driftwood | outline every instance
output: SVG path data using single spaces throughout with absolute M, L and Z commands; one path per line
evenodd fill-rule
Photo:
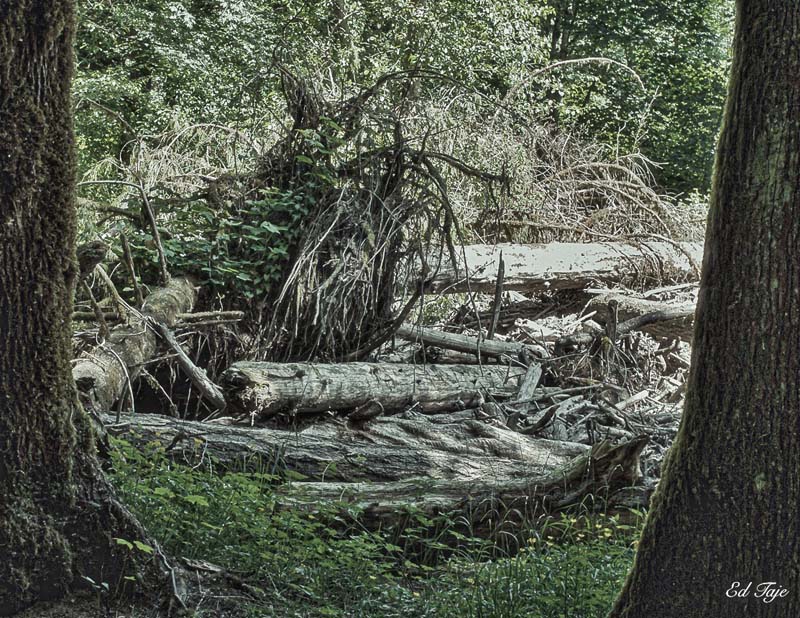
M 509 244 L 464 246 L 458 270 L 454 272 L 451 265 L 443 264 L 437 275 L 427 282 L 429 291 L 438 293 L 493 292 L 496 287 L 500 251 L 502 251 L 504 264 L 504 289 L 528 292 L 538 292 L 554 290 L 581 289 L 595 284 L 599 281 L 607 284 L 624 282 L 631 283 L 652 281 L 679 282 L 698 279 L 703 250 L 703 243 L 680 243 L 650 242 L 638 244 L 616 243 L 553 243 L 537 245 L 523 245 Z
M 641 436 L 615 447 L 606 440 L 558 469 L 500 481 L 485 478 L 472 480 L 444 480 L 424 478 L 382 483 L 345 483 L 335 482 L 293 483 L 287 491 L 282 507 L 315 511 L 321 503 L 341 502 L 358 511 L 358 520 L 369 529 L 402 523 L 407 512 L 411 511 L 431 516 L 442 513 L 462 515 L 469 523 L 472 535 L 494 534 L 498 532 L 498 522 L 501 527 L 591 500 L 597 505 L 614 510 L 615 504 L 622 508 L 646 505 L 650 489 L 634 486 L 640 478 L 639 456 L 649 438 Z
M 422 476 L 469 481 L 477 478 L 487 483 L 542 474 L 566 463 L 590 449 L 585 445 L 529 438 L 507 429 L 493 426 L 471 419 L 472 412 L 457 413 L 450 423 L 439 417 L 412 412 L 373 420 L 367 425 L 330 422 L 317 423 L 300 432 L 264 428 L 181 421 L 161 416 L 144 414 L 124 415 L 120 424 L 114 425 L 114 417 L 105 416 L 109 431 L 139 446 L 160 442 L 174 460 L 195 466 L 203 464 L 222 468 L 268 470 L 279 476 L 288 470 L 305 476 L 311 480 L 362 481 L 395 481 Z
M 231 409 L 258 415 L 269 416 L 279 412 L 308 413 L 355 409 L 373 401 L 378 401 L 386 411 L 399 411 L 412 407 L 424 411 L 446 411 L 477 407 L 486 397 L 509 398 L 517 393 L 521 379 L 525 374 L 525 368 L 499 366 L 378 364 L 371 363 L 316 364 L 249 362 L 240 362 L 232 365 L 221 377 L 221 385 Z
M 461 352 L 490 357 L 509 357 L 515 359 L 529 355 L 534 357 L 543 358 L 547 356 L 546 350 L 540 346 L 531 345 L 515 342 L 507 342 L 488 339 L 480 340 L 474 337 L 452 333 L 448 333 L 429 328 L 402 325 L 395 334 L 402 339 Z
M 167 325 L 174 325 L 178 313 L 190 310 L 194 301 L 195 291 L 191 282 L 183 278 L 175 278 L 167 286 L 155 290 L 150 294 L 141 310 L 141 318 L 133 319 L 131 325 L 114 327 L 109 338 L 89 353 L 77 359 L 73 367 L 73 374 L 81 401 L 85 409 L 96 414 L 111 409 L 114 403 L 130 390 L 132 381 L 138 373 L 138 368 L 155 353 L 157 344 L 156 335 L 146 322 L 148 318 Z

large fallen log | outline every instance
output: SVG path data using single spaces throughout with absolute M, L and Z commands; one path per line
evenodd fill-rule
M 699 265 L 702 261 L 703 243 L 679 243 L 651 242 L 636 244 L 611 242 L 586 244 L 578 243 L 553 243 L 537 245 L 502 244 L 498 245 L 473 245 L 463 247 L 463 254 L 457 254 L 460 260 L 457 272 L 448 264 L 443 264 L 440 272 L 428 282 L 428 290 L 437 293 L 494 292 L 496 284 L 500 253 L 502 250 L 504 265 L 504 289 L 528 292 L 539 292 L 553 290 L 581 289 L 600 282 L 607 284 L 625 282 L 630 287 L 639 282 L 680 282 L 699 279 Z
M 114 425 L 114 417 L 107 415 L 104 419 L 111 432 L 140 447 L 157 443 L 162 444 L 173 459 L 194 466 L 206 465 L 238 470 L 247 469 L 268 470 L 279 476 L 289 470 L 314 480 L 361 481 L 391 481 L 426 476 L 442 479 L 483 480 L 498 479 L 502 481 L 538 474 L 562 465 L 588 450 L 588 446 L 572 443 L 530 438 L 510 430 L 493 426 L 471 419 L 460 419 L 456 422 L 442 423 L 441 418 L 412 412 L 373 420 L 366 427 L 331 422 L 317 423 L 300 432 L 264 428 L 181 421 L 161 416 L 141 414 L 122 416 L 123 423 Z
M 96 414 L 112 409 L 114 403 L 127 392 L 140 367 L 153 356 L 157 347 L 157 335 L 147 323 L 148 318 L 169 326 L 175 323 L 177 315 L 190 310 L 194 302 L 195 290 L 191 282 L 184 278 L 173 278 L 166 287 L 156 289 L 150 294 L 141 310 L 141 317 L 135 316 L 129 325 L 123 325 L 113 328 L 107 341 L 100 344 L 89 353 L 77 359 L 73 367 L 73 375 L 81 402 L 87 410 Z
M 248 362 L 240 362 L 232 365 L 220 378 L 230 409 L 257 415 L 270 416 L 279 412 L 312 413 L 333 410 L 349 410 L 377 401 L 385 411 L 400 411 L 413 406 L 421 410 L 444 411 L 478 407 L 487 395 L 496 398 L 508 398 L 516 394 L 526 369 L 501 366 L 380 364 L 371 363 L 315 364 Z
M 583 503 L 588 498 L 594 499 L 595 505 L 605 508 L 618 504 L 625 509 L 646 504 L 651 488 L 634 486 L 640 478 L 639 455 L 649 439 L 645 435 L 615 446 L 605 440 L 558 469 L 508 479 L 444 480 L 425 478 L 383 483 L 342 483 L 336 482 L 292 483 L 286 491 L 282 507 L 315 511 L 323 504 L 334 502 L 346 503 L 348 512 L 356 511 L 359 522 L 371 529 L 401 523 L 409 512 L 422 513 L 428 516 L 440 514 L 460 515 L 470 523 L 469 530 L 474 535 L 489 535 L 498 533 L 498 525 L 502 528 L 571 506 Z

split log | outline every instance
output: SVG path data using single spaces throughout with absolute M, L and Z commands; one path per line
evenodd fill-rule
M 488 396 L 504 399 L 514 396 L 525 373 L 525 368 L 497 366 L 380 364 L 375 363 L 308 364 L 290 363 L 238 362 L 224 372 L 220 381 L 230 408 L 257 415 L 270 416 L 280 412 L 305 413 L 350 410 L 376 400 L 387 411 L 400 411 L 413 406 L 423 411 L 430 407 L 440 412 L 476 407 Z
M 678 243 L 652 242 L 637 244 L 612 242 L 587 244 L 577 243 L 554 243 L 533 245 L 502 244 L 465 246 L 458 272 L 454 272 L 451 265 L 443 264 L 439 273 L 428 282 L 428 290 L 435 293 L 494 292 L 498 273 L 499 254 L 502 250 L 504 265 L 504 289 L 528 292 L 537 292 L 585 288 L 599 281 L 608 284 L 644 282 L 650 281 L 679 282 L 698 279 L 703 253 L 703 243 Z
M 109 431 L 141 447 L 154 443 L 161 443 L 174 460 L 195 466 L 205 464 L 227 469 L 245 469 L 268 470 L 278 475 L 290 470 L 314 480 L 361 481 L 396 481 L 413 477 L 429 476 L 441 479 L 482 480 L 497 479 L 508 480 L 539 474 L 563 465 L 590 449 L 586 445 L 528 438 L 510 430 L 485 424 L 470 418 L 442 424 L 442 417 L 411 413 L 376 419 L 366 426 L 329 422 L 317 423 L 300 432 L 264 428 L 181 421 L 157 415 L 140 414 L 123 416 L 124 423 L 113 425 L 114 417 L 105 416 Z
M 544 347 L 514 342 L 507 342 L 488 339 L 479 340 L 475 337 L 452 333 L 448 333 L 429 328 L 402 325 L 396 332 L 396 337 L 413 342 L 419 342 L 425 345 L 437 346 L 455 351 L 496 358 L 509 357 L 515 359 L 526 356 L 526 352 L 534 357 L 543 358 L 548 355 Z
M 147 324 L 148 318 L 167 325 L 174 325 L 178 313 L 189 311 L 194 301 L 195 291 L 191 282 L 184 278 L 174 278 L 167 286 L 155 290 L 150 294 L 141 310 L 141 318 L 132 320 L 131 325 L 115 327 L 106 341 L 87 354 L 77 359 L 73 367 L 73 376 L 77 386 L 79 397 L 86 410 L 97 414 L 111 409 L 116 401 L 128 390 L 141 365 L 151 358 L 156 351 L 157 341 L 156 335 Z
M 621 492 L 623 508 L 628 508 L 637 502 L 631 494 L 641 476 L 639 457 L 648 440 L 645 435 L 615 446 L 605 440 L 559 469 L 501 481 L 493 479 L 459 480 L 445 480 L 422 478 L 383 483 L 344 483 L 334 482 L 294 483 L 286 490 L 283 508 L 316 511 L 321 503 L 344 502 L 349 513 L 355 508 L 360 523 L 371 529 L 402 523 L 408 511 L 433 516 L 440 514 L 459 514 L 469 521 L 472 535 L 489 535 L 498 533 L 498 526 L 509 528 L 523 520 L 530 520 L 547 513 L 583 503 L 590 496 L 604 508 L 614 508 L 616 493 Z M 646 504 L 649 492 L 646 487 L 638 487 L 639 507 Z

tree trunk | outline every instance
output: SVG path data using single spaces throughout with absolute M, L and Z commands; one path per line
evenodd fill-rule
M 314 511 L 322 504 L 340 501 L 360 511 L 358 518 L 360 523 L 371 530 L 399 524 L 406 519 L 408 512 L 424 513 L 429 516 L 444 514 L 469 522 L 468 529 L 471 536 L 493 536 L 504 530 L 513 533 L 519 533 L 519 523 L 561 509 L 583 503 L 590 496 L 598 501 L 598 506 L 612 508 L 616 497 L 627 509 L 638 496 L 640 508 L 647 503 L 648 489 L 635 486 L 640 477 L 639 456 L 648 439 L 642 436 L 615 446 L 605 440 L 561 467 L 547 472 L 534 471 L 522 477 L 500 480 L 489 478 L 466 480 L 446 480 L 423 478 L 383 483 L 304 482 L 291 484 L 285 491 L 284 508 Z M 636 496 L 630 496 L 632 487 Z
M 598 281 L 608 284 L 624 283 L 630 286 L 660 282 L 680 282 L 697 279 L 696 265 L 702 259 L 703 249 L 701 243 L 679 243 L 649 242 L 636 245 L 624 243 L 583 244 L 579 243 L 552 243 L 541 245 L 523 245 L 509 244 L 464 246 L 457 273 L 443 263 L 441 271 L 429 281 L 429 290 L 437 293 L 494 292 L 496 284 L 500 251 L 505 261 L 504 289 L 527 292 L 539 292 L 555 290 L 580 290 Z
M 85 576 L 108 584 L 113 595 L 122 589 L 124 556 L 112 538 L 142 539 L 140 528 L 118 503 L 98 467 L 90 424 L 77 399 L 71 375 L 71 308 L 78 267 L 75 255 L 74 161 L 69 80 L 72 74 L 73 4 L 70 0 L 5 0 L 0 7 L 0 557 L 0 615 L 10 615 L 38 601 L 58 598 L 73 587 L 86 586 Z
M 505 399 L 516 394 L 526 370 L 495 365 L 480 367 L 468 365 L 420 365 L 361 363 L 315 364 L 252 362 L 234 363 L 222 376 L 220 381 L 230 406 L 241 411 L 269 416 L 279 412 L 312 413 L 334 410 L 350 410 L 376 401 L 388 412 L 396 412 L 415 405 L 422 410 L 445 411 L 476 407 L 482 403 L 485 394 Z
M 522 354 L 528 353 L 535 357 L 542 357 L 547 355 L 546 351 L 540 346 L 535 346 L 517 342 L 496 341 L 489 338 L 481 340 L 474 337 L 453 333 L 449 333 L 430 328 L 403 325 L 396 331 L 396 336 L 407 341 L 419 342 L 425 345 L 436 346 L 460 352 L 483 356 L 500 358 L 507 357 L 517 359 Z
M 470 411 L 440 417 L 411 413 L 373 420 L 368 424 L 316 423 L 299 432 L 256 427 L 243 427 L 175 420 L 157 415 L 139 414 L 123 417 L 124 423 L 109 430 L 140 447 L 158 442 L 168 448 L 167 453 L 176 461 L 198 467 L 213 457 L 215 466 L 237 470 L 251 467 L 260 472 L 266 465 L 277 474 L 289 470 L 318 481 L 392 481 L 425 476 L 441 479 L 481 479 L 497 483 L 553 470 L 589 449 L 587 445 L 526 437 L 513 431 L 474 420 Z M 114 423 L 113 417 L 105 416 L 107 423 Z
M 800 609 L 800 483 L 797 476 L 800 469 L 800 389 L 798 385 L 800 338 L 800 100 L 800 3 L 787 1 L 739 0 L 731 78 L 724 124 L 718 148 L 700 296 L 697 309 L 693 356 L 682 424 L 656 492 L 631 573 L 610 615 L 615 618 L 795 617 Z M 767 604 L 766 589 L 787 591 Z
M 597 297 L 588 303 L 585 312 L 598 311 L 594 319 L 600 323 L 605 325 L 608 303 L 612 301 L 616 302 L 617 310 L 617 320 L 621 323 L 653 313 L 660 313 L 665 319 L 646 324 L 636 329 L 656 337 L 679 338 L 690 343 L 693 333 L 693 323 L 696 306 L 695 301 L 681 302 L 669 302 L 652 300 L 611 292 Z M 677 313 L 678 317 L 666 319 L 666 317 Z

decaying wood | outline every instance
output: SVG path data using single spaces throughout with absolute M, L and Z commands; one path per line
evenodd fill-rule
M 178 461 L 195 466 L 201 464 L 226 468 L 267 470 L 279 475 L 289 470 L 314 480 L 359 481 L 391 481 L 426 476 L 442 479 L 481 480 L 489 484 L 494 479 L 509 480 L 543 473 L 563 465 L 589 450 L 589 446 L 539 439 L 533 440 L 515 432 L 473 420 L 471 412 L 461 412 L 448 419 L 411 412 L 394 416 L 374 419 L 366 426 L 333 422 L 316 423 L 300 432 L 264 428 L 181 421 L 157 415 L 139 414 L 122 416 L 124 422 L 113 426 L 114 417 L 104 417 L 110 431 L 139 446 L 156 442 L 165 446 L 169 455 Z
M 488 340 L 493 339 L 497 328 L 500 313 L 502 305 L 504 274 L 505 266 L 501 250 L 498 261 L 498 268 L 491 320 L 487 335 Z
M 73 367 L 73 374 L 81 401 L 87 410 L 98 413 L 110 410 L 115 402 L 126 392 L 139 367 L 155 353 L 157 344 L 155 332 L 147 325 L 147 317 L 168 325 L 174 325 L 178 313 L 188 311 L 194 302 L 195 291 L 191 282 L 183 278 L 174 278 L 167 286 L 154 290 L 148 297 L 141 311 L 143 317 L 133 319 L 131 325 L 114 327 L 106 341 L 87 354 L 77 359 Z
M 585 288 L 599 281 L 607 284 L 625 282 L 632 285 L 638 282 L 680 282 L 697 279 L 696 265 L 702 261 L 703 243 L 678 243 L 652 242 L 633 244 L 618 243 L 552 243 L 536 245 L 501 244 L 497 245 L 473 245 L 464 247 L 462 262 L 457 273 L 444 263 L 438 274 L 428 282 L 428 290 L 439 293 L 493 292 L 496 285 L 500 252 L 502 251 L 504 264 L 504 289 L 531 292 Z
M 679 338 L 685 341 L 691 341 L 693 333 L 693 322 L 696 303 L 692 301 L 676 303 L 672 302 L 651 300 L 618 293 L 607 293 L 592 299 L 587 306 L 586 311 L 598 311 L 601 320 L 603 315 L 602 308 L 612 301 L 617 303 L 618 318 L 619 322 L 628 322 L 636 318 L 642 318 L 647 315 L 648 319 L 638 323 L 632 330 L 640 330 L 654 336 L 661 337 Z
M 479 340 L 475 337 L 452 333 L 448 333 L 430 328 L 418 327 L 403 325 L 396 332 L 397 337 L 414 342 L 419 342 L 425 345 L 436 346 L 455 351 L 490 357 L 507 357 L 516 359 L 528 352 L 534 357 L 543 358 L 548 354 L 541 346 L 531 345 L 515 342 L 507 342 L 492 340 Z
M 499 366 L 382 364 L 372 363 L 316 364 L 249 362 L 239 362 L 231 366 L 221 377 L 221 385 L 231 408 L 254 414 L 269 416 L 279 412 L 311 413 L 332 410 L 351 410 L 374 400 L 379 401 L 386 411 L 400 411 L 413 406 L 424 411 L 429 405 L 440 411 L 477 407 L 486 397 L 507 398 L 517 393 L 525 368 Z
M 685 335 L 687 331 L 684 322 L 693 319 L 694 311 L 694 305 L 689 306 L 675 306 L 634 317 L 618 324 L 615 330 L 615 338 L 626 335 L 635 330 L 642 330 L 646 327 L 651 327 L 663 323 L 678 323 L 677 334 L 668 328 L 654 331 L 661 336 L 677 337 Z M 580 333 L 559 338 L 556 343 L 556 351 L 563 350 L 569 347 L 590 344 L 599 336 L 603 334 L 603 331 L 596 333 Z M 651 334 L 655 333 L 651 329 Z
M 203 398 L 207 400 L 215 410 L 220 411 L 226 407 L 226 400 L 220 388 L 209 379 L 205 371 L 194 364 L 183 349 L 170 329 L 166 325 L 150 319 L 148 323 L 153 327 L 160 336 L 175 353 L 181 368 L 201 394 Z
M 597 502 L 613 509 L 617 492 L 621 492 L 625 508 L 637 503 L 630 490 L 640 478 L 639 455 L 649 439 L 644 435 L 632 440 L 615 446 L 607 441 L 598 444 L 560 468 L 542 473 L 533 472 L 523 476 L 500 481 L 490 478 L 480 478 L 472 480 L 423 478 L 381 483 L 347 483 L 335 482 L 293 483 L 287 491 L 283 507 L 316 511 L 322 503 L 340 501 L 360 511 L 359 522 L 372 529 L 402 522 L 408 510 L 432 516 L 442 513 L 463 515 L 471 524 L 470 530 L 473 535 L 497 533 L 498 521 L 505 525 L 578 504 L 590 496 Z M 638 493 L 640 507 L 646 504 L 648 490 L 642 487 Z

